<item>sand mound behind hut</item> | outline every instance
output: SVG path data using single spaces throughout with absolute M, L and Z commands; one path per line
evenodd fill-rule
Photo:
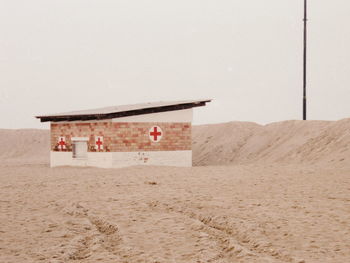
M 2 151 L 0 151 L 0 157 L 3 162 L 14 162 L 27 163 L 49 163 L 49 153 L 50 149 L 49 142 L 49 130 L 29 129 L 12 130 L 6 129 L 0 129 L 0 144 L 2 148 Z
M 255 162 L 305 163 L 350 164 L 350 119 L 345 119 L 338 121 L 287 121 L 274 123 L 263 126 L 253 123 L 244 123 L 238 122 L 210 125 L 203 125 L 194 127 L 193 132 L 193 149 L 194 153 L 193 157 L 194 165 L 214 165 L 237 164 Z

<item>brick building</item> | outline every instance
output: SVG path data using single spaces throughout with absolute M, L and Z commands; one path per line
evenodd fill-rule
M 51 142 L 50 163 L 51 167 L 64 165 L 105 167 L 106 168 L 148 164 L 149 165 L 192 166 L 191 127 L 194 107 L 205 106 L 210 100 L 193 101 L 163 102 L 121 106 L 56 114 L 37 116 L 42 122 L 51 122 Z

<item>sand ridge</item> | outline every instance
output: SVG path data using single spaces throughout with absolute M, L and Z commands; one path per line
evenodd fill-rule
M 264 126 L 253 123 L 236 122 L 211 125 L 205 125 L 194 127 L 193 132 L 193 153 L 194 165 L 219 165 L 263 162 L 288 163 L 303 163 L 339 166 L 345 166 L 350 164 L 350 119 L 345 119 L 338 121 L 288 121 L 269 124 Z
M 4 129 L 0 129 L 0 146 L 1 144 L 0 158 L 2 162 L 11 163 L 21 163 L 34 164 L 47 163 L 49 162 L 50 140 L 49 130 L 31 129 L 22 129 L 16 130 Z

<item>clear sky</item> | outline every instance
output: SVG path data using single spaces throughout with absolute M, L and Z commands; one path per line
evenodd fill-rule
M 237 120 L 265 123 L 302 117 L 302 32 L 303 0 L 120 0 L 0 0 L 0 107 L 1 117 L 0 128 L 47 128 L 33 115 L 153 101 L 206 98 L 215 99 L 208 107 L 195 109 L 195 124 L 224 122 Z M 309 33 L 308 118 L 313 119 L 333 120 L 350 117 L 350 0 L 309 0 Z

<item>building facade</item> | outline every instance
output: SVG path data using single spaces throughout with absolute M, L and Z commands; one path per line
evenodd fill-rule
M 187 167 L 192 166 L 192 150 L 191 131 L 194 107 L 203 106 L 211 100 L 196 101 L 166 102 L 122 106 L 99 109 L 41 116 L 36 117 L 44 121 L 51 121 L 51 139 L 50 162 L 51 167 L 60 166 L 91 166 L 107 168 L 120 167 L 135 165 L 156 165 L 179 166 Z

